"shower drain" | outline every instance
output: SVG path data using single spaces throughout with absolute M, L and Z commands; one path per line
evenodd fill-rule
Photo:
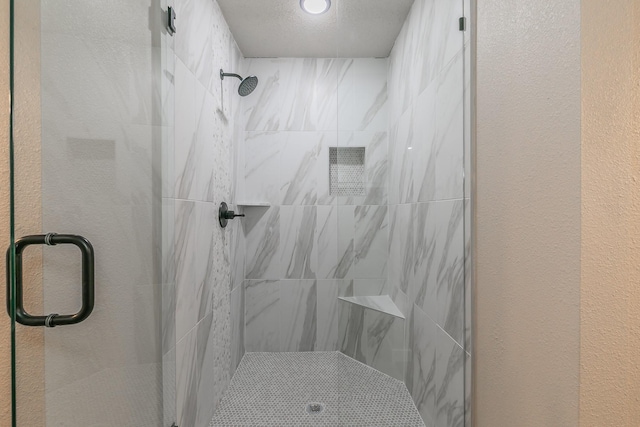
M 307 404 L 306 409 L 307 413 L 314 415 L 315 415 L 319 414 L 323 412 L 325 408 L 325 404 L 314 402 L 312 402 Z

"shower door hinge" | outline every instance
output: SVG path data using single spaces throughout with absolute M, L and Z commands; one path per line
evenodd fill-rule
M 462 31 L 466 31 L 466 18 L 464 17 L 460 17 L 459 20 L 459 30 Z
M 170 35 L 171 35 L 175 34 L 176 30 L 175 19 L 176 21 L 176 15 L 175 10 L 174 8 L 169 6 L 167 10 L 167 14 L 168 18 L 167 23 L 167 28 Z

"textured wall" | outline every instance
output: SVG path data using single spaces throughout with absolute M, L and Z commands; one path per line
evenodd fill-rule
M 640 425 L 640 371 L 638 367 L 640 342 L 638 332 L 640 325 L 640 269 L 640 193 L 638 185 L 640 173 L 640 4 L 635 0 L 613 1 L 582 0 L 582 119 L 582 249 L 580 426 L 610 425 L 630 427 Z
M 477 47 L 476 234 L 476 327 L 475 344 L 476 367 L 475 410 L 477 426 L 576 426 L 578 422 L 580 323 L 580 2 L 478 0 L 477 5 Z
M 14 140 L 15 144 L 16 236 L 37 232 L 41 229 L 42 213 L 41 205 L 40 81 L 40 2 L 35 0 L 16 3 L 16 80 Z M 44 336 L 42 330 L 18 326 L 16 334 L 18 350 L 17 368 L 18 384 L 18 412 L 20 425 L 44 426 Z M 0 61 L 1 65 L 0 82 L 4 94 L 0 99 L 2 113 L 0 162 L 0 201 L 1 205 L 0 248 L 4 251 L 9 244 L 9 80 L 9 0 L 1 1 L 3 29 L 0 46 Z M 2 350 L 0 354 L 0 419 L 7 423 L 11 421 L 10 326 L 9 318 L 5 314 L 5 293 L 1 292 L 0 305 L 3 309 L 0 325 L 0 339 Z M 34 251 L 26 261 L 27 267 L 25 274 L 25 302 L 31 310 L 42 310 L 41 290 L 42 284 L 41 257 L 39 251 Z

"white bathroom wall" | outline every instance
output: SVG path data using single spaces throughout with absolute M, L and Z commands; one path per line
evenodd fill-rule
M 395 289 L 395 302 L 408 301 L 403 307 L 407 321 L 406 335 L 407 355 L 405 381 L 427 426 L 463 426 L 465 422 L 464 364 L 465 360 L 464 266 L 465 252 L 465 232 L 463 224 L 465 208 L 464 175 L 464 63 L 463 36 L 458 21 L 463 14 L 463 1 L 416 0 L 391 53 L 389 72 L 390 135 L 389 142 L 389 213 L 390 243 L 388 280 Z
M 173 155 L 167 163 L 168 176 L 164 196 L 167 218 L 173 217 L 172 238 L 166 238 L 165 255 L 167 259 L 165 272 L 175 284 L 175 301 L 166 303 L 175 305 L 175 330 L 166 334 L 165 350 L 169 355 L 175 350 L 176 380 L 176 421 L 179 426 L 203 426 L 208 424 L 235 368 L 232 358 L 238 358 L 232 335 L 240 330 L 231 320 L 238 321 L 239 293 L 232 294 L 231 252 L 238 225 L 236 220 L 223 230 L 218 223 L 218 207 L 222 201 L 232 204 L 233 148 L 236 135 L 236 112 L 239 106 L 239 97 L 236 92 L 238 81 L 234 79 L 221 80 L 218 73 L 221 68 L 228 72 L 240 72 L 242 58 L 216 1 L 206 0 L 175 0 L 177 31 L 174 38 L 175 56 L 175 113 Z
M 246 120 L 242 167 L 244 184 L 238 199 L 247 203 L 269 203 L 270 207 L 245 207 L 244 231 L 246 238 L 245 323 L 245 345 L 247 351 L 302 351 L 338 349 L 338 296 L 354 291 L 354 286 L 364 294 L 379 293 L 385 288 L 388 251 L 387 224 L 387 59 L 309 59 L 283 58 L 279 59 L 247 59 L 247 74 L 257 75 L 261 83 L 254 93 L 244 100 L 243 109 Z M 366 154 L 364 171 L 365 181 L 364 193 L 356 197 L 336 196 L 329 192 L 329 147 L 364 147 Z

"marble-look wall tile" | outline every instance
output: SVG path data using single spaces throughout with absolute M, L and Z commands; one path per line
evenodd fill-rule
M 459 198 L 463 197 L 464 185 L 463 179 L 464 165 L 464 122 L 463 65 L 464 53 L 460 51 L 441 74 L 438 81 L 437 107 L 437 133 L 436 137 L 437 143 L 436 166 L 436 196 L 438 200 Z
M 281 228 L 281 245 L 282 249 L 281 256 L 281 277 L 289 279 L 315 279 L 317 266 L 317 252 L 315 249 L 315 234 L 317 215 L 317 211 L 315 206 L 292 207 L 286 206 L 280 207 L 281 215 L 281 223 L 287 225 Z
M 434 0 L 437 29 L 437 36 L 432 39 L 431 47 L 436 55 L 437 72 L 439 73 L 446 68 L 448 63 L 462 50 L 463 44 L 463 33 L 459 29 L 459 18 L 463 16 L 463 0 Z
M 212 38 L 214 6 L 212 1 L 204 0 L 176 0 L 175 5 L 177 18 L 176 25 L 179 29 L 175 35 L 175 53 L 197 77 L 199 81 L 209 88 L 212 72 Z
M 413 110 L 409 109 L 401 116 L 396 125 L 390 128 L 389 141 L 389 168 L 390 172 L 389 187 L 389 204 L 398 204 L 411 202 L 414 198 L 415 187 L 413 169 L 414 167 L 412 153 L 414 141 L 412 117 L 413 119 Z
M 175 354 L 176 332 L 176 271 L 175 248 L 175 201 L 172 199 L 163 199 L 162 204 L 162 354 L 165 355 L 173 348 Z
M 314 280 L 285 280 L 280 282 L 280 302 L 281 306 L 280 313 L 280 351 L 314 351 L 316 346 L 317 322 L 317 282 Z
M 275 205 L 280 205 L 280 176 L 281 158 L 287 134 L 283 132 L 246 132 L 244 144 L 245 157 L 244 166 L 244 193 L 241 198 L 251 202 L 266 202 Z
M 388 210 L 386 206 L 357 206 L 354 210 L 355 236 L 354 247 L 355 255 L 354 278 L 371 278 L 373 279 L 386 277 L 388 257 L 389 257 L 389 241 Z
M 229 243 L 227 230 L 220 227 L 214 227 L 213 265 L 217 267 L 213 271 L 213 283 L 211 297 L 212 308 L 214 315 L 214 329 L 216 340 L 214 344 L 218 347 L 229 349 L 231 344 L 230 307 L 230 276 Z
M 436 425 L 440 426 L 463 427 L 465 419 L 464 414 L 465 403 L 464 382 L 464 367 L 465 361 L 464 350 L 441 329 L 437 327 L 436 350 L 436 371 L 435 375 L 436 391 Z
M 176 347 L 173 347 L 163 355 L 162 368 L 162 377 L 163 413 L 163 425 L 168 426 L 177 421 L 176 404 L 177 391 L 176 390 Z
M 294 59 L 251 59 L 247 61 L 247 73 L 258 77 L 261 83 L 250 97 L 246 99 L 245 107 L 246 117 L 246 130 L 251 131 L 310 131 L 337 130 L 337 84 L 341 60 L 308 58 L 296 58 Z
M 176 377 L 177 388 L 176 395 L 177 403 L 176 407 L 177 411 L 178 422 L 179 426 L 195 427 L 197 410 L 198 382 L 200 375 L 198 366 L 197 347 L 197 332 L 195 328 L 187 333 L 184 337 L 177 342 L 176 349 Z
M 199 114 L 196 108 L 196 78 L 181 61 L 177 60 L 175 66 L 175 88 L 176 92 L 175 103 L 175 154 L 175 162 L 174 193 L 176 198 L 194 200 L 197 192 L 196 184 L 197 164 L 200 153 L 197 152 L 198 147 L 196 139 L 196 118 Z
M 436 321 L 458 343 L 464 344 L 464 258 L 463 201 L 437 202 L 436 207 L 436 213 L 439 233 L 438 237 L 437 250 L 441 256 L 438 261 L 437 272 L 437 314 Z
M 195 273 L 196 261 L 196 211 L 195 202 L 176 200 L 175 205 L 175 249 L 176 275 L 176 339 L 181 340 L 197 323 L 199 310 L 198 305 Z
M 246 251 L 247 255 L 246 276 L 247 279 L 253 279 L 268 278 L 277 279 L 281 277 L 280 259 L 281 247 L 281 232 L 280 207 L 273 207 L 269 208 L 254 208 L 245 211 L 246 216 L 244 222 L 246 237 Z
M 437 133 L 437 93 L 438 85 L 434 82 L 427 87 L 418 98 L 413 110 L 412 124 L 413 128 L 413 147 L 412 151 L 414 190 L 414 197 L 413 201 L 423 202 L 436 200 L 436 174 L 438 169 L 436 131 Z
M 280 285 L 279 281 L 254 280 L 246 280 L 245 285 L 245 351 L 250 352 L 266 351 L 269 352 L 280 351 L 280 312 L 281 308 L 280 299 Z
M 414 309 L 414 321 L 412 335 L 412 364 L 411 369 L 413 374 L 411 392 L 417 408 L 426 424 L 434 426 L 436 418 L 436 349 L 438 341 L 438 328 L 434 321 L 418 308 Z
M 212 202 L 214 195 L 214 171 L 216 163 L 215 148 L 224 142 L 224 138 L 214 139 L 214 134 L 216 129 L 215 114 L 215 101 L 212 95 L 208 91 L 200 82 L 196 82 L 196 87 L 195 108 L 197 112 L 196 121 L 196 151 L 197 156 L 195 165 L 196 171 L 196 186 L 195 199 L 199 200 Z
M 465 368 L 464 372 L 465 392 L 465 427 L 472 427 L 472 358 L 471 353 L 465 352 Z
M 247 280 L 245 284 L 245 350 L 250 352 L 263 351 L 269 352 L 286 351 L 314 351 L 316 346 L 318 294 L 317 282 L 313 280 L 277 280 L 269 281 Z
M 318 279 L 329 279 L 334 277 L 338 262 L 340 252 L 338 245 L 339 236 L 338 229 L 338 209 L 335 204 L 330 206 L 317 206 L 317 215 L 315 237 L 316 241 L 315 245 L 317 252 L 317 268 L 316 275 Z
M 244 223 L 241 221 L 236 221 L 227 226 L 229 239 L 230 261 L 230 289 L 233 290 L 240 286 L 244 280 L 245 274 L 246 252 L 246 241 L 244 229 Z
M 412 280 L 414 272 L 413 262 L 414 256 L 414 229 L 413 225 L 414 217 L 412 213 L 413 205 L 406 204 L 402 205 L 394 205 L 389 207 L 390 217 L 389 246 L 389 281 L 397 287 L 404 293 L 407 294 L 409 290 L 409 285 Z
M 279 175 L 280 201 L 282 205 L 315 205 L 318 199 L 317 182 L 320 166 L 326 166 L 324 161 L 320 161 L 319 156 L 322 147 L 336 138 L 328 132 L 286 132 L 285 142 L 281 153 Z
M 245 289 L 242 284 L 236 287 L 231 293 L 231 363 L 230 374 L 232 377 L 245 352 L 244 343 L 245 315 L 244 311 L 245 303 Z
M 212 356 L 214 344 L 210 338 L 212 334 L 213 313 L 210 313 L 200 321 L 196 328 L 197 342 L 196 346 L 197 350 L 198 375 L 197 382 L 197 397 L 196 420 L 196 426 L 205 426 L 212 417 L 215 409 L 214 394 L 215 387 L 213 358 Z
M 338 298 L 346 289 L 346 282 L 337 280 L 317 280 L 317 316 L 316 351 L 338 351 L 338 321 L 339 315 L 338 310 L 339 302 Z
M 438 220 L 436 202 L 430 203 L 420 203 L 414 206 L 414 234 L 415 238 L 414 261 L 414 274 L 411 284 L 410 296 L 416 305 L 433 319 L 437 318 L 438 308 L 437 289 L 437 274 L 442 256 L 442 248 L 438 236 L 442 234 Z
M 215 345 L 219 340 L 214 327 L 214 318 L 213 313 L 209 313 L 197 326 L 197 360 L 199 369 L 197 403 L 196 420 L 196 426 L 207 426 L 213 415 L 219 402 L 230 381 L 230 373 L 229 368 L 231 361 L 230 354 L 230 350 Z
M 472 352 L 472 303 L 473 299 L 472 294 L 473 262 L 473 256 L 471 248 L 471 206 L 470 199 L 464 199 L 464 237 L 465 241 L 464 246 L 465 253 L 464 258 L 464 278 L 465 282 L 464 293 L 464 315 L 465 321 L 464 350 L 470 353 Z
M 212 312 L 212 290 L 214 283 L 214 273 L 215 247 L 216 239 L 215 232 L 218 225 L 215 221 L 216 213 L 216 207 L 211 203 L 196 202 L 196 248 L 194 248 L 196 260 L 195 267 L 195 278 L 198 306 L 198 321 L 200 321 L 207 315 Z
M 378 131 L 383 132 L 387 130 L 387 73 L 388 63 L 387 59 L 377 58 L 365 58 L 361 59 L 346 59 L 342 60 L 338 86 L 338 126 L 339 130 L 370 131 Z
M 404 327 L 405 319 L 403 319 L 340 300 L 339 305 L 339 339 L 340 351 L 353 358 L 399 380 L 403 381 L 406 359 L 404 336 Z
M 317 182 L 320 175 L 319 166 L 321 165 L 328 170 L 328 155 L 320 161 L 321 148 L 330 146 L 336 138 L 335 133 L 325 132 L 247 132 L 244 151 L 245 155 L 245 174 L 244 192 L 241 196 L 242 200 L 266 202 L 277 205 L 315 205 L 318 198 L 318 186 Z

